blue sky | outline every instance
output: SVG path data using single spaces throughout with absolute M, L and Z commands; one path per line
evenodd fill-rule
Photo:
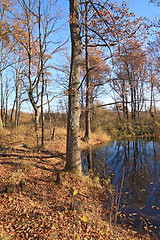
M 130 10 L 134 12 L 136 16 L 137 17 L 144 16 L 142 17 L 147 17 L 153 19 L 154 19 L 156 15 L 156 17 L 160 16 L 160 7 L 157 7 L 156 4 L 150 3 L 149 4 L 149 0 L 131 0 L 127 3 L 129 3 Z M 119 2 L 121 1 L 116 1 Z
M 137 17 L 141 16 L 146 17 L 153 18 L 160 15 L 160 7 L 157 7 L 156 4 L 153 4 L 149 3 L 149 0 L 129 0 L 128 3 L 128 4 L 130 7 L 131 11 L 134 11 Z M 61 2 L 60 4 L 65 11 L 66 12 L 68 12 L 69 6 L 69 0 L 63 0 L 59 1 Z M 111 1 L 119 3 L 119 4 L 124 1 L 121 0 L 116 0 L 118 1 L 111 0 Z

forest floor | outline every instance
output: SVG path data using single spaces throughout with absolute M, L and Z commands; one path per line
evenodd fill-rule
M 132 226 L 124 228 L 112 222 L 112 212 L 108 212 L 104 207 L 104 203 L 107 201 L 108 197 L 101 185 L 98 178 L 92 178 L 85 176 L 79 176 L 62 171 L 65 165 L 65 148 L 66 132 L 61 128 L 57 128 L 54 141 L 47 140 L 45 149 L 37 150 L 35 147 L 36 139 L 35 141 L 34 129 L 26 125 L 19 127 L 17 130 L 13 129 L 5 129 L 3 134 L 0 138 L 0 230 L 0 239 L 6 240 L 31 239 L 56 239 L 68 239 L 97 239 L 154 239 L 146 235 L 141 235 L 133 230 Z M 92 136 L 92 145 L 104 142 L 108 137 L 100 134 Z M 108 180 L 106 183 L 108 190 L 111 186 Z M 87 147 L 86 142 L 81 148 Z

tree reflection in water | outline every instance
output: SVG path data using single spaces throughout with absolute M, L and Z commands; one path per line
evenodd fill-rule
M 137 213 L 136 218 L 142 218 L 149 223 L 148 226 L 151 230 L 155 230 L 157 235 L 160 230 L 160 162 L 160 145 L 152 141 L 146 142 L 143 140 L 137 140 L 133 141 L 117 141 L 109 143 L 107 146 L 102 146 L 96 149 L 92 150 L 88 149 L 82 153 L 82 166 L 85 174 L 88 174 L 89 169 L 91 169 L 97 173 L 99 173 L 101 177 L 105 178 L 106 176 L 111 178 L 112 183 L 119 191 L 123 172 L 123 167 L 125 167 L 125 171 L 123 187 L 123 192 L 121 200 L 121 206 L 126 207 L 123 209 L 128 215 L 132 215 L 132 213 Z M 135 222 L 138 220 L 134 218 Z

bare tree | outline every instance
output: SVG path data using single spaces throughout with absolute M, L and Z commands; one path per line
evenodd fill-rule
M 72 51 L 71 58 L 71 65 L 69 82 L 68 103 L 68 116 L 67 137 L 67 146 L 66 165 L 66 169 L 70 170 L 81 171 L 81 157 L 80 152 L 79 131 L 79 118 L 80 114 L 79 109 L 79 90 L 80 74 L 81 56 L 81 52 L 82 46 L 80 34 L 79 19 L 79 1 L 77 0 L 70 0 L 70 26 Z
M 57 9 L 55 3 L 57 2 L 53 0 L 48 0 L 47 2 L 40 0 L 36 1 L 30 0 L 29 1 L 23 0 L 17 0 L 21 9 L 19 18 L 15 13 L 16 24 L 14 24 L 14 36 L 20 49 L 21 49 L 24 54 L 24 61 L 27 67 L 23 74 L 24 75 L 23 82 L 31 104 L 34 110 L 35 116 L 35 129 L 37 137 L 37 146 L 39 146 L 39 130 L 40 108 L 41 110 L 41 128 L 42 132 L 41 139 L 41 145 L 44 146 L 44 117 L 43 110 L 45 90 L 45 85 L 47 81 L 45 79 L 49 73 L 48 68 L 49 62 L 55 53 L 59 51 L 61 47 L 64 43 L 57 42 L 51 40 L 51 36 L 53 39 L 53 34 L 58 33 L 56 32 L 62 28 L 56 25 L 60 15 L 59 9 Z
M 4 108 L 5 110 L 4 101 L 4 90 L 3 75 L 3 71 L 6 67 L 5 64 L 6 66 L 7 59 L 12 50 L 14 46 L 13 41 L 11 45 L 10 43 L 10 39 L 9 35 L 10 29 L 10 25 L 8 22 L 8 12 L 10 11 L 11 7 L 13 4 L 13 2 L 9 0 L 1 0 L 0 5 L 0 79 L 1 93 L 0 98 L 1 96 L 1 119 L 3 123 L 4 117 Z

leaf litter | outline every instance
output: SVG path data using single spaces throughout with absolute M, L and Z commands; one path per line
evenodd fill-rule
M 32 158 L 27 157 L 28 152 L 23 152 L 23 156 L 21 158 L 14 156 L 9 157 L 9 150 L 4 150 L 8 155 L 1 156 L 0 161 L 1 168 L 0 169 L 0 239 L 9 239 L 13 240 L 26 239 L 44 239 L 56 239 L 54 240 L 63 239 L 118 239 L 152 239 L 148 236 L 143 236 L 131 230 L 125 230 L 118 226 L 110 226 L 107 217 L 107 211 L 104 207 L 103 201 L 106 197 L 100 184 L 88 177 L 82 176 L 77 176 L 73 174 L 61 171 L 65 164 L 64 159 L 58 158 L 48 158 L 40 153 L 36 153 L 36 157 L 34 159 L 34 152 Z M 58 184 L 56 181 L 59 170 L 61 176 L 61 180 Z M 37 158 L 37 154 L 39 154 L 39 158 Z

